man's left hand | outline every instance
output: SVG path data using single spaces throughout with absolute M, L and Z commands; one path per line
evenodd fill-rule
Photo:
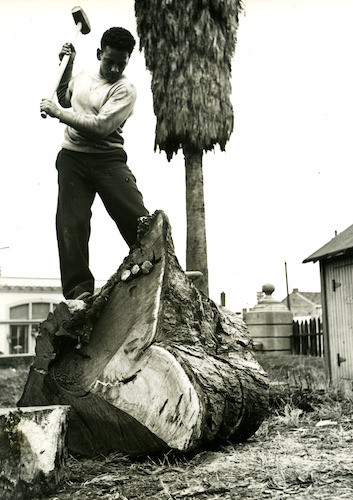
M 42 99 L 40 106 L 40 111 L 45 111 L 49 116 L 59 118 L 60 112 L 60 110 L 53 100 L 49 99 Z

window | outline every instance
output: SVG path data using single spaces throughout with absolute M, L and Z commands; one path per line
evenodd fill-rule
M 10 308 L 9 315 L 10 319 L 9 332 L 9 354 L 21 354 L 34 352 L 35 340 L 39 332 L 40 323 L 45 320 L 49 313 L 53 311 L 56 305 L 48 302 L 35 302 L 31 303 L 21 304 Z
M 11 308 L 10 311 L 10 319 L 29 319 L 29 304 L 22 304 L 24 305 L 19 305 Z
M 47 317 L 49 312 L 50 312 L 50 304 L 48 303 L 32 303 L 32 319 L 38 319 L 42 320 Z
M 10 345 L 9 354 L 17 354 L 28 353 L 28 337 L 29 325 L 10 325 Z

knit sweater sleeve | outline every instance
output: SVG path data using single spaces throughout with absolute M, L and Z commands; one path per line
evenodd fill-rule
M 127 119 L 132 114 L 136 98 L 136 92 L 135 87 L 131 85 L 118 87 L 113 90 L 110 95 L 97 114 L 60 110 L 59 117 L 60 121 L 77 130 L 85 134 L 97 137 L 106 137 L 123 125 Z M 68 91 L 66 91 L 66 100 L 68 95 Z
M 72 76 L 72 64 L 70 64 L 66 69 L 63 75 L 59 85 L 56 92 L 59 104 L 64 108 L 68 108 L 71 107 L 71 90 L 70 92 L 69 86 Z
M 57 90 L 57 95 L 59 104 L 64 108 L 68 108 L 71 107 L 71 98 L 69 90 L 68 92 L 69 85 L 68 81 L 65 83 L 60 83 L 60 84 Z

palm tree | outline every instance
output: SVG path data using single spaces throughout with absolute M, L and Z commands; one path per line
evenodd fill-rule
M 165 151 L 168 161 L 182 148 L 185 157 L 186 187 L 187 235 L 186 270 L 200 270 L 204 275 L 197 282 L 200 289 L 208 296 L 208 275 L 202 159 L 203 153 L 212 150 L 218 143 L 222 152 L 233 130 L 234 115 L 230 99 L 231 89 L 231 63 L 235 48 L 239 14 L 242 0 L 134 0 L 138 34 L 140 38 L 140 50 L 144 50 L 146 65 L 152 75 L 151 87 L 153 95 L 154 111 L 157 118 L 155 138 L 155 150 Z

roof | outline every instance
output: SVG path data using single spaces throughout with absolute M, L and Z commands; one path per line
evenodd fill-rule
M 303 263 L 306 263 L 311 261 L 314 262 L 321 260 L 327 259 L 348 253 L 353 253 L 353 224 L 341 233 L 336 236 L 330 241 L 323 246 L 304 260 Z
M 321 292 L 300 292 L 302 291 L 298 292 L 298 293 L 308 300 L 314 304 L 319 305 L 321 305 Z
M 292 297 L 292 295 L 299 295 L 305 298 L 305 299 L 313 304 L 317 305 L 321 305 L 321 292 L 303 292 L 296 289 L 294 289 L 292 293 L 289 294 L 289 297 Z M 284 303 L 287 301 L 288 295 L 286 298 L 281 301 Z

